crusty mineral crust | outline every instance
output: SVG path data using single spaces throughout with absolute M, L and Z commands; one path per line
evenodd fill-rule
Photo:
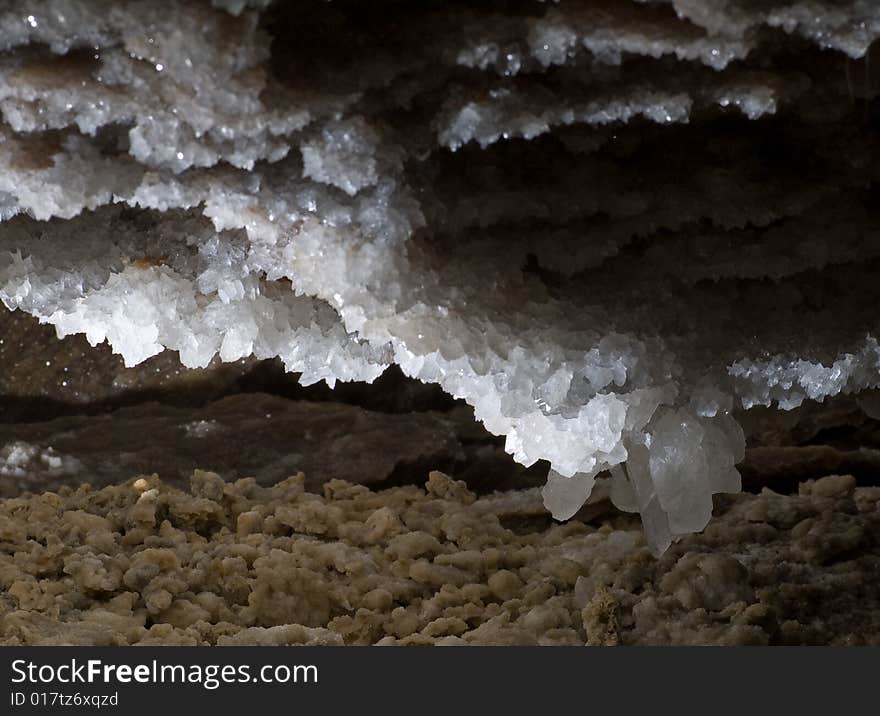
M 852 476 L 832 476 L 802 484 L 799 495 L 760 494 L 725 497 L 706 532 L 679 540 L 659 561 L 651 557 L 636 521 L 599 508 L 592 518 L 615 515 L 599 527 L 576 520 L 563 525 L 548 521 L 535 490 L 476 497 L 462 484 L 434 471 L 424 489 L 408 486 L 378 492 L 338 480 L 325 484 L 323 495 L 306 493 L 302 474 L 265 489 L 250 479 L 225 484 L 216 474 L 195 471 L 189 493 L 168 487 L 149 475 L 98 490 L 86 486 L 0 501 L 0 644 L 245 644 L 653 644 L 880 643 L 876 614 L 880 609 L 879 488 L 856 488 Z

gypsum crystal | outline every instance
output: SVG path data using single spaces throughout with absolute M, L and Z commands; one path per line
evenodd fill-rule
M 368 12 L 351 3 L 105 3 L 53 0 L 0 5 L 0 299 L 55 326 L 60 335 L 83 332 L 94 345 L 106 339 L 130 366 L 170 347 L 187 366 L 204 366 L 213 358 L 278 357 L 305 382 L 375 379 L 389 363 L 464 400 L 520 463 L 550 462 L 545 502 L 556 518 L 567 519 L 585 502 L 599 473 L 611 471 L 613 501 L 622 509 L 640 511 L 650 542 L 658 553 L 679 535 L 701 530 L 711 517 L 713 493 L 738 490 L 744 439 L 734 412 L 760 404 L 787 407 L 880 384 L 874 319 L 877 218 L 869 200 L 878 173 L 870 121 L 874 89 L 865 58 L 880 30 L 880 7 L 871 2 L 632 2 L 524 3 L 502 13 L 494 3 L 407 8 L 380 5 Z

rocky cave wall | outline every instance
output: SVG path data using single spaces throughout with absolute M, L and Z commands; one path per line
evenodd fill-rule
M 877 386 L 880 349 L 875 339 L 879 248 L 875 202 L 877 75 L 870 62 L 880 30 L 880 5 L 873 2 L 730 0 L 722 2 L 321 2 L 48 2 L 0 6 L 0 297 L 7 308 L 32 314 L 64 336 L 82 333 L 93 346 L 106 341 L 131 367 L 169 350 L 188 368 L 277 357 L 304 385 L 377 380 L 391 366 L 462 401 L 523 467 L 545 460 L 550 470 L 542 500 L 556 518 L 570 518 L 588 499 L 597 477 L 610 471 L 609 496 L 620 509 L 639 512 L 654 552 L 707 525 L 715 493 L 739 491 L 748 411 L 784 409 Z M 61 457 L 10 453 L 3 460 L 41 461 L 63 476 Z M 423 441 L 438 439 L 433 423 Z

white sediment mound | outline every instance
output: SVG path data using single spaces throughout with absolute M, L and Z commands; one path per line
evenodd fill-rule
M 842 2 L 793 1 L 520 3 L 503 13 L 496 4 L 405 4 L 221 2 L 109 2 L 51 0 L 0 4 L 0 299 L 56 326 L 60 335 L 83 332 L 94 345 L 106 340 L 132 365 L 169 347 L 190 367 L 247 356 L 278 357 L 305 382 L 374 379 L 391 364 L 462 399 L 523 465 L 544 459 L 552 466 L 544 501 L 557 517 L 568 518 L 586 501 L 598 473 L 611 470 L 615 503 L 642 514 L 651 544 L 660 552 L 678 535 L 702 530 L 712 514 L 712 493 L 737 490 L 745 439 L 731 413 L 757 405 L 791 406 L 880 384 L 876 331 L 878 219 L 870 198 L 877 176 L 875 79 L 864 59 L 880 31 L 880 4 L 865 0 Z

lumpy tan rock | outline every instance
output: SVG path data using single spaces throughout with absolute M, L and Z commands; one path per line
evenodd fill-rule
M 857 487 L 850 476 L 832 476 L 802 484 L 799 495 L 740 495 L 724 498 L 706 532 L 679 540 L 658 560 L 650 555 L 638 522 L 609 510 L 612 519 L 593 526 L 576 520 L 562 525 L 541 517 L 539 496 L 534 489 L 476 497 L 465 485 L 434 471 L 423 490 L 412 485 L 380 491 L 338 480 L 325 483 L 322 495 L 308 492 L 301 474 L 266 488 L 247 478 L 229 484 L 213 473 L 195 471 L 189 492 L 162 484 L 156 476 L 140 476 L 120 485 L 96 489 L 86 486 L 0 501 L 0 644 L 186 645 L 383 644 L 536 644 L 549 645 L 837 643 L 880 643 L 875 615 L 880 608 L 879 557 L 877 541 L 879 488 Z

